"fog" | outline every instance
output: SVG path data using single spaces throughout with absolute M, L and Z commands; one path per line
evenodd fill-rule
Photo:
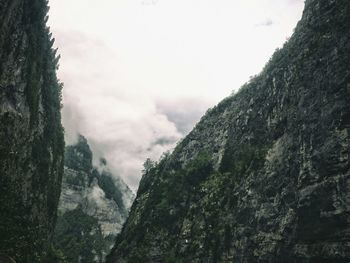
M 63 122 L 66 133 L 66 140 L 68 144 L 74 143 L 78 133 L 84 135 L 90 142 L 96 159 L 105 157 L 113 173 L 119 176 L 136 192 L 138 185 L 144 160 L 149 157 L 155 160 L 165 151 L 173 148 L 177 141 L 187 134 L 208 108 L 213 106 L 260 71 L 277 47 L 281 47 L 292 32 L 301 16 L 304 2 L 297 0 L 168 0 L 50 0 L 50 18 L 49 23 L 56 39 L 55 43 L 62 57 L 60 61 L 59 77 L 64 83 L 64 94 Z

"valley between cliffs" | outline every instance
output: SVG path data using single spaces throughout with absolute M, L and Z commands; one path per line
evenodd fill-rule
M 144 263 L 231 262 L 249 263 L 256 262 L 316 263 L 329 262 L 350 263 L 350 2 L 346 0 L 306 0 L 303 15 L 292 36 L 282 48 L 278 49 L 259 75 L 253 78 L 236 93 L 225 99 L 206 113 L 192 131 L 179 143 L 171 154 L 166 154 L 156 163 L 150 162 L 145 168 L 135 201 L 132 193 L 125 183 L 108 169 L 108 165 L 103 158 L 97 168 L 93 166 L 93 156 L 87 140 L 81 135 L 76 144 L 65 147 L 61 115 L 62 84 L 57 77 L 58 59 L 57 50 L 53 49 L 54 40 L 47 25 L 48 2 L 44 0 L 0 0 L 0 261 L 23 263 L 107 262 L 112 263 L 140 262 Z

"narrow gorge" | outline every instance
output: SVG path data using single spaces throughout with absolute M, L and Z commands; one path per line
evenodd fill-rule
M 277 50 L 260 73 L 216 106 L 208 110 L 191 132 L 178 143 L 171 153 L 165 154 L 156 163 L 147 158 L 136 197 L 110 163 L 94 154 L 90 147 L 88 139 L 81 135 L 73 145 L 65 145 L 61 118 L 63 85 L 57 76 L 59 57 L 48 24 L 48 0 L 0 0 L 0 263 L 141 263 L 233 262 L 244 263 L 348 263 L 350 259 L 350 0 L 306 0 L 303 14 L 292 35 L 282 48 Z M 137 155 L 143 150 L 132 144 L 117 145 Z M 174 124 L 163 129 L 178 135 Z M 155 120 L 168 123 L 165 116 L 160 115 Z M 147 8 L 158 1 L 143 3 Z M 110 128 L 109 137 L 117 130 Z M 146 98 L 137 102 L 147 104 Z M 150 151 L 146 140 L 144 149 Z M 152 144 L 163 144 L 160 139 Z M 232 75 L 241 73 L 232 71 Z

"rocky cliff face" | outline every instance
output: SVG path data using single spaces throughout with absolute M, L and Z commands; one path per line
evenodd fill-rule
M 306 0 L 303 16 L 290 40 L 275 53 L 260 75 L 251 80 L 237 94 L 226 99 L 206 114 L 192 131 L 176 148 L 172 154 L 162 159 L 157 165 L 146 170 L 126 224 L 107 262 L 313 262 L 350 262 L 350 136 L 350 2 L 346 0 Z
M 114 244 L 116 235 L 121 231 L 122 226 L 126 219 L 132 202 L 134 199 L 134 195 L 125 183 L 119 177 L 113 176 L 108 170 L 106 160 L 101 160 L 99 169 L 93 167 L 92 162 L 93 156 L 86 139 L 80 135 L 77 145 L 66 147 L 64 176 L 63 177 L 62 191 L 59 204 L 59 215 L 55 232 L 54 245 L 56 250 L 60 250 L 69 262 L 102 262 Z
M 44 260 L 49 249 L 55 221 L 60 191 L 61 177 L 63 173 L 63 161 L 64 147 L 63 130 L 61 126 L 60 103 L 61 85 L 57 79 L 56 74 L 57 62 L 56 53 L 52 48 L 53 40 L 46 25 L 48 4 L 43 0 L 0 0 L 0 254 L 10 256 L 18 262 L 39 262 Z

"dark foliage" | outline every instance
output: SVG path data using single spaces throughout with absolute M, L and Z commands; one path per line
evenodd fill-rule
M 14 1 L 0 1 L 0 102 L 1 106 L 0 117 L 0 205 L 1 209 L 0 218 L 0 252 L 14 257 L 17 262 L 38 262 L 44 259 L 50 248 L 50 242 L 56 218 L 56 213 L 60 191 L 60 186 L 63 170 L 63 160 L 64 142 L 60 111 L 61 107 L 61 93 L 62 85 L 57 78 L 56 73 L 58 62 L 56 51 L 52 49 L 53 39 L 46 24 L 47 20 L 48 3 L 44 0 L 18 0 Z
M 101 262 L 104 241 L 98 221 L 94 218 L 84 213 L 80 207 L 79 207 L 74 210 L 67 212 L 59 218 L 55 232 L 55 238 L 54 247 L 57 252 L 57 250 L 62 251 L 68 262 L 77 262 L 88 263 L 95 262 L 95 255 L 99 257 Z
M 254 77 L 234 95 L 226 99 L 210 110 L 164 162 L 153 167 L 142 178 L 138 194 L 127 221 L 107 262 L 127 261 L 133 257 L 143 258 L 143 262 L 160 262 L 182 260 L 186 262 L 340 262 L 350 261 L 349 245 L 350 169 L 350 149 L 349 145 L 350 123 L 349 119 L 350 105 L 349 89 L 350 77 L 350 2 L 345 0 L 330 1 L 326 0 L 307 0 L 302 20 L 298 24 L 294 34 L 282 49 L 278 49 L 260 74 Z M 207 152 L 201 158 L 200 152 Z

